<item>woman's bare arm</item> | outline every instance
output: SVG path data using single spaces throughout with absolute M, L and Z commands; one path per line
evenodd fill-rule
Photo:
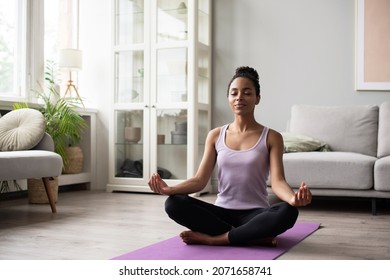
M 269 135 L 267 140 L 268 146 L 270 153 L 270 172 L 271 184 L 273 192 L 282 200 L 288 203 L 293 206 L 304 206 L 310 203 L 312 198 L 312 195 L 309 189 L 304 182 L 302 182 L 297 192 L 294 192 L 290 185 L 286 182 L 283 163 L 283 154 L 284 148 L 283 139 L 280 133 L 270 129 Z

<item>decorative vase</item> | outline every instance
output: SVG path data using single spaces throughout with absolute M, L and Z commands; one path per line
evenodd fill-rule
M 175 131 L 171 131 L 171 143 L 174 144 L 187 144 L 187 122 L 175 122 Z
M 141 139 L 141 127 L 125 127 L 125 140 L 130 143 L 138 143 Z

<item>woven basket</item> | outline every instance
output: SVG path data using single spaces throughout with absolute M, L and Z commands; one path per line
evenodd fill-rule
M 83 167 L 84 157 L 82 150 L 79 146 L 72 146 L 66 148 L 66 151 L 68 159 L 68 164 L 64 165 L 63 173 L 66 174 L 75 174 L 80 173 L 83 171 Z
M 28 193 L 29 203 L 34 204 L 48 204 L 49 202 L 45 188 L 42 179 L 35 178 L 37 179 L 28 179 L 27 181 Z M 57 202 L 58 198 L 58 177 L 53 177 L 51 178 L 50 179 L 50 185 L 53 197 L 54 197 L 54 201 Z

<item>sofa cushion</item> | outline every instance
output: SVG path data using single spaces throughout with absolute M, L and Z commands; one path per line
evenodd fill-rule
M 390 156 L 386 157 L 384 157 L 377 160 L 374 167 L 374 174 L 375 190 L 382 191 L 388 191 L 390 192 Z
M 291 112 L 291 117 L 289 125 L 289 132 L 305 135 L 318 139 L 328 144 L 332 151 L 340 151 L 360 153 L 371 156 L 377 156 L 378 113 L 379 109 L 378 106 L 369 105 L 365 106 L 321 106 L 299 105 L 293 105 Z
M 46 125 L 44 117 L 38 110 L 27 108 L 15 110 L 9 112 L 0 118 L 0 151 L 10 151 L 27 150 L 32 148 L 37 145 L 44 136 Z
M 8 151 L 0 152 L 0 180 L 9 180 L 33 178 L 52 177 L 61 175 L 62 169 L 62 160 L 61 156 L 54 152 L 41 150 L 27 150 L 25 151 Z
M 287 132 L 282 132 L 281 134 L 283 138 L 284 146 L 284 151 L 285 153 L 296 152 L 301 152 L 322 151 L 330 151 L 329 146 L 325 143 L 317 139 L 312 138 L 307 136 L 295 134 Z
M 308 186 L 312 188 L 335 189 L 348 189 L 365 190 L 373 188 L 373 169 L 376 158 L 369 156 L 356 153 L 344 152 L 304 152 L 302 153 L 287 153 L 283 155 L 283 160 L 285 171 L 286 181 L 293 187 L 298 187 L 302 181 L 306 182 Z
M 385 102 L 381 104 L 379 112 L 378 136 L 378 151 L 377 156 L 379 157 L 390 156 L 390 102 Z

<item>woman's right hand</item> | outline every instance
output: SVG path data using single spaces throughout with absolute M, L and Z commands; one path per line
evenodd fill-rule
M 152 191 L 159 194 L 168 195 L 172 195 L 172 188 L 167 185 L 163 179 L 162 181 L 162 179 L 158 173 L 153 173 L 148 183 L 149 186 Z

